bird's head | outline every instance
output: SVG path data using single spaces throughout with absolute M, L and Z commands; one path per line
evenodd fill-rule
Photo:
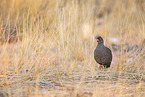
M 96 36 L 95 38 L 98 43 L 99 44 L 103 44 L 104 42 L 102 37 L 100 36 Z

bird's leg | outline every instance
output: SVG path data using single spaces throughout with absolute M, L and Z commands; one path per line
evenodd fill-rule
M 100 64 L 99 68 L 102 69 L 102 66 Z
M 104 71 L 106 72 L 106 65 Z
M 103 68 L 104 70 L 104 66 L 102 65 L 98 66 L 100 67 L 101 70 Z

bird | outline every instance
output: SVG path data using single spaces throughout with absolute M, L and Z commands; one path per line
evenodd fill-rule
M 110 49 L 104 45 L 104 41 L 102 37 L 100 36 L 96 36 L 95 38 L 98 44 L 97 45 L 94 51 L 94 58 L 97 63 L 101 65 L 99 66 L 104 68 L 105 67 L 104 71 L 106 71 L 106 68 L 109 68 L 112 61 L 112 53 Z

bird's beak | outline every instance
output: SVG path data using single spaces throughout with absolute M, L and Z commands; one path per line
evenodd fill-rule
M 98 42 L 99 40 L 100 39 L 95 40 Z

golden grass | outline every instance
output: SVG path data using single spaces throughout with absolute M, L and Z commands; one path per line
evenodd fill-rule
M 0 49 L 0 96 L 21 97 L 56 97 L 54 96 L 63 97 L 111 97 L 113 96 L 118 97 L 125 96 L 129 97 L 134 96 L 141 97 L 145 97 L 145 58 L 145 50 L 143 42 L 145 38 L 145 7 L 144 9 L 145 3 L 143 0 L 99 0 L 82 0 L 78 1 L 72 0 L 68 1 L 64 0 L 6 0 L 1 0 L 0 7 L 0 22 L 1 26 L 0 39 L 1 44 Z M 96 46 L 94 38 L 95 35 L 99 35 L 103 36 L 105 43 L 113 52 L 113 61 L 111 67 L 105 73 L 97 68 L 97 64 L 94 60 L 93 56 L 93 52 Z M 8 39 L 5 39 L 5 32 L 2 27 L 5 26 L 16 28 L 17 34 L 17 41 L 9 43 Z M 120 46 L 117 51 L 114 51 L 109 40 L 110 37 L 115 37 L 119 40 L 115 44 Z M 124 44 L 134 47 L 129 51 L 124 51 Z M 130 59 L 133 61 L 128 61 Z

